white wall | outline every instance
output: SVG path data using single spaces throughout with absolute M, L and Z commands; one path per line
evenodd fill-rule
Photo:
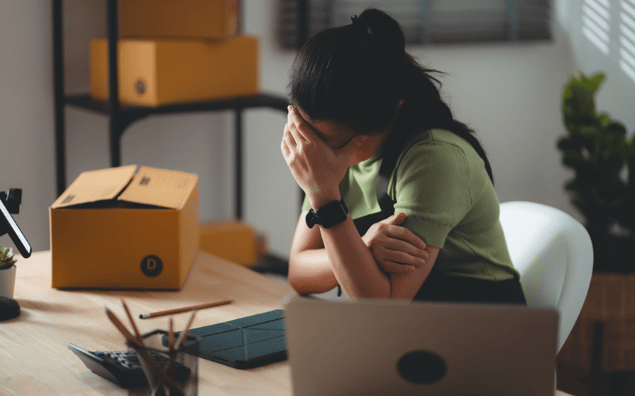
M 457 117 L 475 129 L 491 159 L 500 201 L 523 199 L 546 203 L 574 213 L 561 187 L 569 172 L 561 167 L 555 141 L 565 133 L 560 116 L 560 92 L 569 73 L 580 66 L 582 58 L 571 51 L 580 38 L 569 38 L 558 22 L 553 42 L 515 45 L 504 44 L 410 48 L 424 65 L 450 73 L 442 79 L 444 94 Z M 36 250 L 48 249 L 48 207 L 55 198 L 53 127 L 50 4 L 40 0 L 0 1 L 0 132 L 3 144 L 0 159 L 0 189 L 21 186 L 24 190 L 23 213 L 16 218 Z M 123 164 L 141 164 L 197 173 L 200 177 L 201 221 L 232 217 L 233 209 L 233 117 L 229 114 L 202 114 L 152 117 L 135 123 L 123 137 Z M 248 111 L 245 120 L 246 170 L 246 219 L 267 235 L 272 252 L 287 256 L 297 216 L 298 190 L 278 150 L 285 118 L 282 113 L 266 110 Z M 102 1 L 65 0 L 66 87 L 68 92 L 82 92 L 88 89 L 88 43 L 91 37 L 105 36 L 105 6 Z M 265 91 L 284 95 L 293 54 L 277 48 L 274 35 L 276 0 L 244 0 L 245 32 L 261 36 L 261 87 Z M 107 143 L 107 118 L 68 107 L 66 113 L 67 118 L 68 182 L 72 181 L 80 172 L 109 166 Z M 619 90 L 606 84 L 601 97 L 601 106 L 618 107 L 609 93 Z M 568 28 L 572 24 L 566 19 L 569 0 L 557 2 L 560 19 Z M 0 243 L 11 244 L 5 235 Z M 588 47 L 581 41 L 580 48 Z
M 53 139 L 53 100 L 52 77 L 51 22 L 50 2 L 32 1 L 0 1 L 0 190 L 6 190 L 11 187 L 23 188 L 23 198 L 20 213 L 15 219 L 35 249 L 47 249 L 49 244 L 48 237 L 48 207 L 54 200 L 55 179 Z M 9 236 L 0 237 L 0 245 L 13 246 Z
M 624 5 L 628 5 L 635 10 L 635 0 L 607 0 L 608 7 L 600 6 L 608 10 L 609 18 L 608 23 L 610 27 L 608 34 L 609 44 L 608 54 L 604 53 L 581 32 L 583 27 L 583 10 L 585 6 L 593 9 L 589 4 L 598 2 L 598 0 L 559 0 L 560 10 L 560 18 L 563 24 L 570 33 L 572 52 L 574 56 L 574 70 L 579 70 L 588 75 L 600 71 L 607 73 L 607 79 L 596 97 L 597 112 L 608 112 L 614 120 L 622 121 L 631 135 L 635 129 L 635 77 L 629 77 L 619 66 L 621 44 L 619 38 L 621 30 L 619 25 L 623 23 L 619 13 L 624 10 Z M 631 19 L 635 21 L 635 16 L 631 14 Z M 630 30 L 635 30 L 635 26 L 631 26 Z M 605 3 L 603 0 L 598 3 Z

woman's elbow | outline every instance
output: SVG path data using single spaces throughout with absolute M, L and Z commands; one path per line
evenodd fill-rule
M 337 286 L 337 284 L 331 285 L 328 279 L 322 279 L 321 277 L 317 276 L 312 277 L 301 274 L 294 274 L 290 269 L 288 279 L 290 285 L 296 293 L 303 296 L 311 294 L 327 292 Z
M 288 279 L 289 284 L 293 288 L 296 293 L 300 295 L 304 295 L 309 294 L 306 290 L 305 286 L 305 282 L 302 282 L 300 278 L 289 268 Z
M 294 290 L 298 294 L 303 296 L 316 292 L 313 290 L 315 286 L 310 278 L 300 270 L 298 270 L 298 264 L 295 260 L 294 254 L 292 253 L 289 260 L 289 268 L 287 278 L 290 285 Z
M 303 283 L 300 278 L 300 277 L 295 270 L 295 266 L 293 254 L 289 257 L 289 265 L 287 279 L 290 285 L 298 294 L 302 295 L 307 293 L 303 293 Z

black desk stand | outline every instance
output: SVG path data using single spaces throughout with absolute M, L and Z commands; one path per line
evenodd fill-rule
M 21 203 L 22 189 L 12 188 L 7 191 L 0 192 L 0 236 L 4 235 L 8 233 L 15 245 L 19 250 L 23 258 L 28 258 L 31 254 L 31 247 L 28 241 L 13 218 L 12 214 L 18 214 Z M 8 297 L 0 296 L 0 321 L 12 319 L 20 315 L 20 307 L 17 301 Z M 13 266 L 6 269 L 0 271 L 10 271 Z

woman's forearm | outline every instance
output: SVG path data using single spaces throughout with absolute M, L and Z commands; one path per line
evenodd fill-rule
M 390 298 L 390 278 L 378 267 L 370 250 L 359 235 L 350 216 L 346 221 L 334 227 L 327 229 L 320 228 L 321 235 L 325 248 L 321 248 L 292 251 L 290 255 L 288 279 L 291 285 L 298 294 L 302 295 L 327 292 L 340 284 L 348 296 L 352 298 Z
M 320 228 L 322 238 L 333 274 L 338 282 L 350 298 L 390 298 L 391 292 L 391 283 L 389 277 L 378 267 L 370 250 L 363 241 L 358 232 L 350 215 L 345 221 L 328 229 Z
M 368 137 L 352 130 L 349 137 L 335 148 L 328 145 L 322 136 L 315 131 L 315 125 L 309 125 L 294 106 L 289 106 L 288 122 L 285 127 L 281 144 L 281 152 L 295 180 L 305 193 L 312 207 L 319 212 L 322 207 L 330 202 L 341 201 L 339 186 L 356 154 Z M 365 297 L 390 297 L 390 279 L 379 269 L 369 249 L 363 242 L 349 214 L 345 221 L 327 229 L 320 227 L 320 235 L 335 277 L 350 298 Z M 303 252 L 315 247 L 311 247 L 294 250 L 298 252 Z M 321 271 L 317 274 L 328 277 L 327 271 Z M 326 127 L 339 128 L 330 124 Z M 304 280 L 302 275 L 297 279 Z M 384 138 L 389 135 L 387 130 Z
M 289 263 L 289 268 L 288 279 L 290 284 L 298 294 L 303 295 L 314 293 L 322 293 L 330 290 L 337 286 L 337 280 L 334 274 L 325 248 L 319 249 L 310 249 L 291 253 Z

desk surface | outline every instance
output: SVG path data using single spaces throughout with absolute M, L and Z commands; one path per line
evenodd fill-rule
M 235 299 L 233 304 L 199 311 L 192 327 L 216 323 L 267 311 L 282 308 L 283 298 L 294 292 L 287 284 L 271 279 L 245 268 L 202 252 L 198 256 L 183 290 L 179 291 L 129 291 L 59 290 L 51 288 L 51 252 L 37 252 L 27 260 L 21 259 L 18 265 L 14 298 L 21 304 L 22 312 L 18 318 L 0 323 L 0 395 L 42 395 L 55 396 L 126 395 L 126 391 L 89 371 L 84 365 L 66 346 L 70 342 L 89 350 L 125 350 L 123 338 L 106 317 L 104 308 L 108 307 L 124 320 L 125 316 L 120 299 L 125 299 L 134 316 L 142 313 L 174 308 L 223 299 Z M 204 395 L 291 395 L 290 370 L 287 361 L 249 370 L 238 370 L 205 360 L 199 359 L 199 394 Z M 153 319 L 135 320 L 141 332 L 168 328 L 168 316 Z M 173 315 L 176 330 L 184 329 L 190 313 Z M 565 392 L 557 392 L 557 396 L 566 396 Z

